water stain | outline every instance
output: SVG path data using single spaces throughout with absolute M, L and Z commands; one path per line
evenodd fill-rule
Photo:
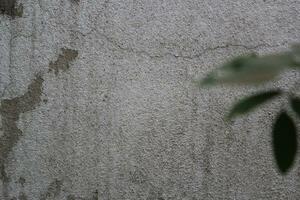
M 14 18 L 15 17 L 21 17 L 23 14 L 23 4 L 17 5 L 16 0 L 0 0 L 0 12 L 1 14 L 5 14 L 10 16 Z
M 41 101 L 43 78 L 38 74 L 28 87 L 26 93 L 21 96 L 10 99 L 5 99 L 1 101 L 0 112 L 2 119 L 2 126 L 3 134 L 0 138 L 0 164 L 3 165 L 9 153 L 17 142 L 22 133 L 22 132 L 17 126 L 17 122 L 19 119 L 20 114 L 28 112 L 34 110 Z
M 70 62 L 74 60 L 78 55 L 78 52 L 79 51 L 70 49 L 62 48 L 61 50 L 62 52 L 58 57 L 56 61 L 54 62 L 50 62 L 49 67 L 49 72 L 50 72 L 54 71 L 55 75 L 58 75 L 59 71 L 65 71 L 69 69 L 70 67 Z
M 2 128 L 3 134 L 0 138 L 0 178 L 3 183 L 3 196 L 8 198 L 7 188 L 8 186 L 9 178 L 6 172 L 5 167 L 6 162 L 9 154 L 17 143 L 21 136 L 22 132 L 17 126 L 17 121 L 19 120 L 20 114 L 28 112 L 34 110 L 38 106 L 41 101 L 43 78 L 38 74 L 28 87 L 27 92 L 20 96 L 11 99 L 7 99 L 1 100 L 0 113 L 2 117 Z
M 48 185 L 50 186 L 48 186 L 46 191 L 40 195 L 40 200 L 44 200 L 53 199 L 55 198 L 60 194 L 63 182 L 59 180 L 55 179 L 57 180 L 55 180 Z
M 1 100 L 0 111 L 2 125 L 1 129 L 3 133 L 0 139 L 0 179 L 3 183 L 2 192 L 4 199 L 10 199 L 8 194 L 9 184 L 10 179 L 6 171 L 5 167 L 9 154 L 17 143 L 22 135 L 22 131 L 17 127 L 17 121 L 19 120 L 20 114 L 28 112 L 34 110 L 39 104 L 43 100 L 41 99 L 42 91 L 43 79 L 41 75 L 36 75 L 34 79 L 28 87 L 26 92 L 22 95 L 11 99 L 5 99 Z M 78 51 L 64 48 L 61 49 L 62 53 L 55 62 L 50 62 L 49 67 L 49 71 L 53 70 L 56 75 L 58 75 L 59 71 L 66 71 L 70 66 L 70 62 L 74 60 L 78 55 Z M 58 191 L 60 190 L 61 181 L 55 181 L 49 185 L 47 192 L 41 196 L 41 200 L 47 200 L 49 197 L 58 195 Z M 0 8 L 2 13 L 4 7 L 12 10 L 13 7 L 15 7 L 15 1 L 4 1 L 0 0 Z M 19 199 L 24 200 L 28 199 L 24 193 L 19 193 Z M 20 177 L 19 182 L 23 186 L 25 183 L 25 179 L 21 178 Z M 6 8 L 4 12 L 8 12 Z

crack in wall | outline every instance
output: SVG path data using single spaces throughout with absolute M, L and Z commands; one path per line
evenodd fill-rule
M 62 48 L 61 50 L 62 52 L 58 57 L 56 61 L 54 62 L 51 61 L 49 65 L 49 72 L 50 72 L 54 71 L 55 75 L 58 75 L 59 71 L 63 71 L 63 72 L 67 71 L 70 67 L 70 62 L 74 60 L 78 55 L 78 51 L 70 49 Z
M 126 47 L 121 46 L 121 45 L 112 38 L 111 38 L 105 34 L 100 33 L 101 36 L 105 38 L 108 42 L 120 50 L 129 53 L 144 55 L 152 59 L 159 59 L 163 58 L 167 56 L 170 56 L 175 58 L 192 59 L 198 58 L 208 53 L 213 52 L 220 49 L 225 49 L 235 47 L 239 48 L 243 48 L 247 50 L 251 50 L 251 51 L 261 47 L 267 47 L 269 48 L 281 46 L 285 44 L 286 42 L 282 44 L 278 45 L 270 45 L 266 43 L 256 45 L 252 46 L 248 46 L 243 44 L 233 44 L 229 43 L 213 47 L 209 47 L 205 48 L 200 52 L 196 54 L 188 56 L 187 55 L 183 55 L 183 53 L 176 54 L 169 52 L 170 53 L 158 54 L 152 54 L 146 51 L 142 50 L 135 50 L 134 48 Z
M 255 45 L 249 45 L 238 43 L 225 43 L 218 45 L 204 48 L 197 53 L 189 55 L 184 55 L 184 53 L 180 52 L 176 54 L 174 52 L 160 53 L 151 53 L 145 50 L 140 50 L 136 48 L 132 47 L 125 47 L 108 34 L 105 27 L 99 29 L 98 30 L 96 26 L 91 28 L 91 30 L 86 33 L 82 33 L 81 31 L 77 30 L 70 30 L 70 32 L 73 32 L 79 35 L 83 38 L 88 36 L 92 34 L 95 34 L 100 36 L 103 38 L 110 44 L 117 49 L 118 49 L 124 53 L 130 53 L 139 55 L 143 55 L 150 58 L 151 59 L 161 59 L 167 57 L 165 56 L 170 56 L 175 58 L 178 59 L 180 58 L 189 60 L 198 58 L 208 53 L 213 52 L 220 49 L 235 48 L 233 47 L 240 48 L 241 48 L 252 51 L 263 47 L 270 48 L 274 48 L 283 46 L 287 44 L 288 43 L 287 41 L 283 41 L 279 44 L 273 45 L 266 43 L 262 43 Z M 104 7 L 106 11 L 108 7 L 109 0 L 104 1 Z M 101 12 L 95 16 L 95 20 L 99 19 L 97 18 L 102 14 Z M 68 25 L 66 24 L 61 23 L 62 27 Z M 105 18 L 107 19 L 108 18 L 107 14 L 105 14 Z M 174 44 L 174 46 L 178 46 L 179 48 L 178 44 Z
M 104 28 L 101 32 L 95 28 L 92 29 L 92 30 L 85 34 L 78 31 L 75 31 L 79 34 L 84 37 L 93 33 L 95 33 L 94 32 L 102 37 L 109 43 L 116 48 L 126 53 L 130 53 L 147 56 L 151 59 L 160 59 L 169 56 L 173 57 L 177 59 L 179 58 L 186 59 L 195 59 L 200 57 L 208 53 L 213 52 L 220 49 L 235 48 L 233 47 L 239 48 L 243 48 L 247 50 L 251 50 L 252 51 L 262 47 L 273 48 L 282 46 L 288 43 L 285 41 L 280 44 L 275 45 L 271 45 L 267 43 L 263 43 L 255 45 L 250 46 L 250 45 L 241 44 L 227 43 L 220 45 L 204 48 L 199 52 L 195 54 L 191 55 L 185 55 L 181 52 L 177 54 L 175 54 L 171 52 L 160 54 L 153 54 L 148 52 L 144 50 L 138 50 L 134 48 L 130 47 L 124 47 L 112 38 L 107 35 L 109 34 L 106 34 Z
M 204 48 L 197 53 L 189 55 L 183 55 L 188 53 L 181 52 L 177 53 L 177 54 L 173 52 L 161 53 L 151 53 L 145 50 L 140 50 L 136 48 L 132 47 L 125 47 L 108 34 L 105 27 L 99 29 L 98 30 L 96 26 L 90 28 L 92 29 L 86 33 L 82 33 L 81 31 L 77 30 L 70 30 L 68 31 L 73 32 L 79 35 L 83 38 L 92 34 L 95 34 L 100 36 L 103 38 L 110 44 L 117 49 L 118 49 L 124 53 L 130 53 L 139 55 L 143 55 L 148 57 L 151 59 L 160 59 L 164 58 L 168 56 L 174 57 L 175 59 L 179 59 L 179 58 L 191 60 L 192 59 L 196 59 L 208 53 L 213 52 L 220 49 L 235 48 L 233 47 L 240 48 L 241 48 L 252 51 L 263 47 L 269 48 L 273 48 L 283 46 L 287 44 L 287 41 L 284 41 L 279 44 L 273 45 L 266 43 L 262 43 L 255 45 L 250 45 L 235 43 L 225 43 L 218 45 Z M 109 0 L 105 0 L 103 6 L 105 11 L 109 8 L 108 7 Z M 94 19 L 97 20 L 102 13 L 100 11 L 95 17 Z M 61 23 L 56 23 L 64 27 L 68 25 L 69 24 Z M 107 14 L 104 14 L 104 15 L 107 21 L 109 19 L 108 18 Z M 179 45 L 175 44 L 173 45 L 177 46 Z
M 124 53 L 130 53 L 147 56 L 151 59 L 161 59 L 167 57 L 165 56 L 170 56 L 176 58 L 176 59 L 180 58 L 189 60 L 198 58 L 208 53 L 213 52 L 220 49 L 235 48 L 233 47 L 240 48 L 241 48 L 252 51 L 263 47 L 269 48 L 273 48 L 283 46 L 287 44 L 287 41 L 284 41 L 279 44 L 273 45 L 266 43 L 262 43 L 255 45 L 249 45 L 237 43 L 225 43 L 218 45 L 204 48 L 197 53 L 189 55 L 184 55 L 184 53 L 180 51 L 177 55 L 173 52 L 169 52 L 161 54 L 160 53 L 154 54 L 156 53 L 151 53 L 145 50 L 139 50 L 135 48 L 131 47 L 125 47 L 117 41 L 114 38 L 110 37 L 108 33 L 106 33 L 106 28 L 97 29 L 97 27 L 92 27 L 91 30 L 86 33 L 83 33 L 77 30 L 71 30 L 69 31 L 74 32 L 80 35 L 84 38 L 85 37 L 89 35 L 94 34 L 98 35 L 102 37 L 110 44 L 117 49 L 118 49 Z M 107 4 L 110 2 L 107 0 L 103 3 L 106 10 L 107 8 Z M 96 15 L 95 19 L 97 19 L 101 13 L 97 14 L 99 15 Z M 176 43 L 175 46 L 179 46 Z
M 17 143 L 21 136 L 22 132 L 17 126 L 17 121 L 19 120 L 20 114 L 28 112 L 34 110 L 41 101 L 43 78 L 38 74 L 28 87 L 27 92 L 20 96 L 11 99 L 7 99 L 1 100 L 0 113 L 2 117 L 2 128 L 3 134 L 0 138 L 0 178 L 3 183 L 3 194 L 5 198 L 8 198 L 8 192 L 7 190 L 9 179 L 5 169 L 5 165 L 9 154 Z

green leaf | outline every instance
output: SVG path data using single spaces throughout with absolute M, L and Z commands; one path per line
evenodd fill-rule
M 290 99 L 291 106 L 294 112 L 297 113 L 298 117 L 300 117 L 300 98 L 297 98 L 295 97 Z
M 261 56 L 259 57 L 253 54 L 242 56 L 237 57 L 226 63 L 216 70 L 210 73 L 201 81 L 199 85 L 206 86 L 226 83 L 235 84 L 240 84 L 259 83 L 268 81 L 273 79 L 281 72 L 286 69 L 292 68 L 296 64 L 295 58 L 296 58 L 293 52 L 282 52 L 284 53 Z
M 245 98 L 241 100 L 233 106 L 233 107 L 227 117 L 229 119 L 230 119 L 238 115 L 244 114 L 251 111 L 252 110 L 258 106 L 279 95 L 282 92 L 279 90 L 272 90 L 270 91 L 262 92 Z
M 274 140 L 272 141 L 273 147 L 273 154 L 274 152 L 276 162 L 281 173 L 285 173 L 290 169 L 294 162 L 297 150 L 297 132 L 296 127 L 291 117 L 284 111 L 283 110 L 278 116 L 273 127 L 272 139 Z
M 251 54 L 249 55 L 239 56 L 227 62 L 219 68 L 215 70 L 210 73 L 203 79 L 197 82 L 201 85 L 206 86 L 213 85 L 230 81 L 233 82 L 235 81 L 236 77 L 233 77 L 232 75 L 239 72 L 243 65 L 248 60 L 252 58 L 255 58 L 256 56 L 255 54 Z
M 299 70 L 300 64 L 300 44 L 294 44 L 292 47 L 292 54 L 295 68 L 296 67 L 298 67 Z
M 256 54 L 252 53 L 253 54 L 238 56 L 230 61 L 226 63 L 223 65 L 223 69 L 236 71 L 237 72 L 242 70 L 244 66 L 244 64 L 253 59 L 257 59 L 259 57 Z

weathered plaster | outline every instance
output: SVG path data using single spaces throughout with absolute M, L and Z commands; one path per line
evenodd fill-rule
M 2 128 L 3 133 L 0 139 L 0 160 L 1 174 L 0 178 L 3 183 L 3 193 L 5 198 L 8 198 L 7 189 L 7 185 L 9 182 L 10 176 L 9 178 L 6 172 L 5 167 L 9 154 L 17 143 L 22 135 L 22 131 L 17 127 L 17 121 L 19 120 L 20 114 L 34 110 L 41 100 L 42 88 L 43 78 L 38 74 L 36 77 L 28 87 L 27 92 L 21 96 L 16 97 L 12 99 L 5 99 L 1 100 L 0 112 L 2 121 Z
M 261 0 L 222 1 L 216 0 L 89 0 L 37 0 L 9 1 L 9 9 L 23 5 L 23 17 L 15 17 L 2 9 L 0 16 L 0 119 L 0 159 L 1 164 L 0 199 L 9 200 L 98 200 L 142 200 L 249 199 L 300 199 L 299 161 L 287 176 L 281 177 L 274 166 L 270 144 L 270 125 L 276 112 L 281 106 L 281 100 L 270 104 L 266 108 L 228 124 L 223 119 L 227 109 L 239 96 L 252 93 L 257 87 L 199 89 L 190 81 L 196 76 L 203 76 L 215 66 L 236 54 L 255 52 L 262 54 L 287 49 L 290 44 L 299 41 L 300 25 L 300 2 L 296 0 L 265 1 Z M 275 84 L 286 90 L 299 79 L 299 73 L 292 72 L 285 75 Z M 275 86 L 269 83 L 262 88 L 270 88 Z

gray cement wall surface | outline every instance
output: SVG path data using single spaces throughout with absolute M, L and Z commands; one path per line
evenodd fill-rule
M 270 104 L 265 108 L 236 120 L 231 124 L 225 123 L 223 117 L 231 103 L 241 96 L 252 92 L 257 88 L 249 87 L 233 88 L 219 87 L 208 90 L 198 89 L 191 81 L 196 75 L 203 76 L 217 65 L 234 55 L 253 51 L 261 54 L 288 49 L 290 44 L 300 41 L 300 0 L 241 0 L 237 1 L 219 0 L 26 0 L 0 0 L 0 165 L 0 200 L 146 200 L 247 199 L 300 200 L 300 165 L 298 157 L 292 171 L 286 176 L 279 175 L 275 167 L 270 144 L 271 122 L 284 99 Z M 295 71 L 284 75 L 275 84 L 286 90 L 300 78 Z M 274 84 L 268 84 L 262 88 L 271 88 Z

